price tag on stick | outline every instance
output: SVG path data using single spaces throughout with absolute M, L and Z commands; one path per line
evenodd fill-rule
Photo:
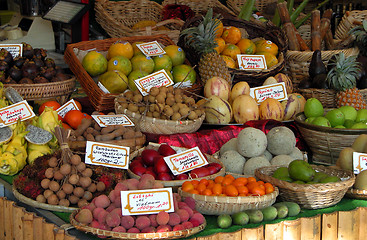
M 135 80 L 135 83 L 137 87 L 142 94 L 144 96 L 148 95 L 151 88 L 153 87 L 170 86 L 174 84 L 174 83 L 167 73 L 164 69 L 161 70 L 153 73 L 149 75 L 139 79 Z
M 363 171 L 367 169 L 367 154 L 365 153 L 353 152 L 353 170 L 354 174 L 358 174 L 362 171 Z
M 237 57 L 239 68 L 241 70 L 260 70 L 267 69 L 267 67 L 264 55 L 246 55 L 238 54 Z
M 185 172 L 204 166 L 208 164 L 208 162 L 203 154 L 197 146 L 186 151 L 180 153 L 165 157 L 164 158 L 165 161 L 171 170 L 174 175 L 178 175 Z
M 15 124 L 20 118 L 22 122 L 23 121 L 29 119 L 35 116 L 34 111 L 33 113 L 32 109 L 26 100 L 22 101 L 0 109 L 0 127 L 3 127 Z
M 273 98 L 279 100 L 277 101 L 282 101 L 287 99 L 287 94 L 285 84 L 286 83 L 283 82 L 279 83 L 258 87 L 254 88 L 250 88 L 250 96 L 254 98 L 257 103 L 258 104 L 259 104 L 268 98 Z
M 134 126 L 134 124 L 126 115 L 122 114 L 118 115 L 92 115 L 93 119 L 98 123 L 100 127 L 105 127 L 111 125 L 117 125 L 130 126 Z
M 75 101 L 73 100 L 75 99 L 71 99 L 71 100 L 67 102 L 56 110 L 58 114 L 59 115 L 63 118 L 66 114 L 68 112 L 72 110 L 79 110 L 79 109 Z

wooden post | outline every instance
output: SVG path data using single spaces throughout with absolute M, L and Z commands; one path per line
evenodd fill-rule
M 271 224 L 266 224 L 265 227 L 265 239 L 283 239 L 283 231 L 284 229 L 283 224 L 283 220 L 282 222 Z
M 289 48 L 290 50 L 299 51 L 300 49 L 300 45 L 298 41 L 296 36 L 296 32 L 294 26 L 290 20 L 290 19 L 287 7 L 286 2 L 282 2 L 277 4 L 277 8 L 284 28 L 289 41 Z
M 322 214 L 322 231 L 321 236 L 322 234 L 323 239 L 333 240 L 337 240 L 338 238 L 338 214 L 337 212 L 333 212 L 333 213 L 326 214 Z
M 302 239 L 314 240 L 318 240 L 321 239 L 321 215 L 317 215 L 313 217 L 302 217 L 301 220 L 301 227 Z
M 241 230 L 242 236 L 240 237 L 243 237 L 238 239 L 249 239 L 264 240 L 264 226 L 260 225 L 259 227 L 255 228 L 251 228 L 243 229 Z
M 34 239 L 33 230 L 33 221 L 34 215 L 31 213 L 26 212 L 23 217 L 23 232 L 24 240 L 32 240 Z
M 35 216 L 33 220 L 33 238 L 39 240 L 47 240 L 43 238 L 43 218 Z
M 331 18 L 333 11 L 332 9 L 328 9 L 323 13 L 320 24 L 321 40 L 323 40 L 326 35 L 327 32 L 330 28 L 330 24 Z
M 367 239 L 367 220 L 366 222 L 367 216 L 367 208 L 365 207 L 360 207 L 358 208 L 359 214 L 359 238 L 357 239 Z
M 288 239 L 295 239 L 293 240 L 301 239 L 301 221 L 299 217 L 298 219 L 297 219 L 290 221 L 284 221 L 284 226 L 283 235 Z
M 5 237 L 5 217 L 4 213 L 5 209 L 5 199 L 4 197 L 0 197 L 0 239 L 4 239 Z
M 321 43 L 320 24 L 320 12 L 319 10 L 315 10 L 311 12 L 311 46 L 312 51 L 319 50 L 321 50 Z
M 13 208 L 13 223 L 14 235 L 14 239 L 24 239 L 23 232 L 23 223 L 24 209 L 20 207 L 14 205 Z
M 5 240 L 13 240 L 13 213 L 12 215 L 13 202 L 11 201 L 6 200 L 5 203 L 4 221 L 5 223 Z
M 358 239 L 359 231 L 358 232 L 359 226 L 359 217 L 357 209 L 350 211 L 339 211 L 338 224 L 338 239 L 351 240 L 353 240 Z

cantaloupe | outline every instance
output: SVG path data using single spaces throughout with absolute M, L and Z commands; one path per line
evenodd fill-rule
M 226 169 L 226 171 L 239 174 L 242 174 L 242 170 L 243 170 L 246 159 L 236 151 L 234 150 L 228 150 L 222 155 L 221 156 L 220 160 L 224 165 Z
M 282 126 L 278 126 L 280 127 L 275 127 L 270 130 L 267 134 L 267 140 L 268 144 L 267 146 L 267 150 L 274 155 L 283 155 L 281 154 L 287 155 L 291 153 L 293 151 L 296 144 L 296 138 L 292 130 L 291 131 L 288 127 Z
M 251 127 L 247 127 L 240 131 L 240 132 L 237 137 L 237 150 L 242 156 L 247 157 L 254 157 L 263 154 L 266 149 L 267 145 L 267 138 L 264 132 L 258 129 Z
M 271 165 L 278 166 L 288 166 L 290 162 L 292 162 L 294 160 L 291 156 L 287 155 L 278 155 L 274 157 L 272 157 L 274 158 L 270 161 Z

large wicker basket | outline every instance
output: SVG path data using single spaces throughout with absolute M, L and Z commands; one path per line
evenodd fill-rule
M 195 209 L 203 214 L 211 215 L 232 214 L 242 211 L 246 210 L 255 209 L 260 209 L 265 208 L 274 204 L 279 193 L 278 188 L 275 187 L 274 192 L 261 196 L 240 196 L 236 197 L 220 196 L 209 196 L 189 193 L 184 191 L 179 187 L 178 192 L 183 198 L 188 197 L 192 197 L 195 201 Z
M 153 1 L 145 0 L 117 1 L 99 0 L 95 1 L 95 10 L 96 20 L 111 37 L 115 37 L 146 36 L 164 34 L 168 35 L 173 40 L 177 42 L 180 31 L 179 30 L 185 22 L 179 19 L 170 19 L 162 21 L 163 6 Z M 145 29 L 133 29 L 132 27 L 141 20 L 151 20 L 157 22 L 157 27 L 165 27 L 164 29 L 148 27 Z
M 241 81 L 247 81 L 251 87 L 261 86 L 267 77 L 275 75 L 283 69 L 285 64 L 284 57 L 284 52 L 288 47 L 288 40 L 280 29 L 269 22 L 267 23 L 262 23 L 258 21 L 247 21 L 234 18 L 230 17 L 226 17 L 222 19 L 223 26 L 233 26 L 239 28 L 245 32 L 247 36 L 244 37 L 251 39 L 260 38 L 264 38 L 273 42 L 277 45 L 279 49 L 278 64 L 270 68 L 259 71 L 252 71 L 229 68 L 229 70 L 233 76 L 233 83 Z M 197 65 L 201 57 L 193 49 L 186 45 L 185 37 L 180 37 L 178 44 L 180 46 L 184 49 L 187 57 L 190 61 L 192 65 Z M 189 28 L 198 25 L 202 18 L 201 16 L 197 16 L 185 22 L 183 29 Z
M 349 35 L 350 30 L 357 26 L 361 24 L 361 22 L 365 19 L 367 19 L 367 10 L 361 10 L 363 11 L 357 10 L 353 10 L 355 11 L 347 11 L 344 15 L 340 23 L 339 23 L 335 32 L 335 37 L 339 39 L 343 39 Z
M 330 183 L 310 184 L 302 184 L 292 183 L 272 177 L 272 175 L 279 166 L 271 166 L 259 168 L 255 170 L 255 176 L 263 181 L 271 183 L 279 188 L 279 198 L 284 201 L 290 201 L 298 203 L 302 208 L 311 209 L 316 209 L 325 208 L 336 204 L 341 201 L 347 191 L 355 182 L 355 176 L 353 172 L 339 169 L 322 166 L 311 165 L 314 170 L 319 172 L 323 172 L 330 175 L 340 177 L 342 181 Z
M 248 1 L 246 0 L 227 0 L 226 3 L 228 6 L 234 13 L 239 14 L 240 10 L 241 12 L 241 7 Z M 277 3 L 277 0 L 256 0 L 254 5 L 258 11 L 263 12 L 263 11 L 268 4 L 273 3 Z
M 347 129 L 335 128 L 319 126 L 304 122 L 306 118 L 303 113 L 298 113 L 295 118 L 295 122 L 302 136 L 306 142 L 310 149 L 312 153 L 312 162 L 317 163 L 328 165 L 335 165 L 340 153 L 344 148 L 349 147 L 353 144 L 354 140 L 361 134 L 367 134 L 367 129 Z

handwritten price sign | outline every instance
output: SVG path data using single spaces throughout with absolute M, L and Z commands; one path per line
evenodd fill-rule
M 134 126 L 134 124 L 126 115 L 122 114 L 120 115 L 92 115 L 93 119 L 98 123 L 100 127 L 105 127 L 111 125 L 117 125 L 130 126 Z
M 154 42 L 150 42 L 138 44 L 135 45 L 143 52 L 144 55 L 149 56 L 154 56 L 161 55 L 166 53 L 159 43 L 156 41 L 152 41 Z
M 144 96 L 148 95 L 151 88 L 154 87 L 169 86 L 175 84 L 164 69 L 161 70 L 153 73 L 149 75 L 139 79 L 135 80 L 135 83 L 137 87 L 142 94 Z
M 79 110 L 78 106 L 77 106 L 75 101 L 73 100 L 75 99 L 71 99 L 71 100 L 67 102 L 59 108 L 56 110 L 59 116 L 63 117 L 67 114 L 66 113 L 72 110 Z
M 362 171 L 367 169 L 367 154 L 365 153 L 363 153 L 353 152 L 353 170 L 354 174 L 358 174 Z
M 23 48 L 23 44 L 0 44 L 0 49 L 3 48 L 7 50 L 12 56 L 14 58 L 18 56 L 22 56 Z
M 16 103 L 6 107 L 0 109 L 0 127 L 3 127 L 8 126 L 14 124 L 20 119 L 23 121 L 31 118 L 35 116 L 34 111 L 33 113 L 32 109 L 26 100 L 23 100 L 23 101 Z
M 183 152 L 169 156 L 163 158 L 171 170 L 174 175 L 177 175 L 185 172 L 190 171 L 196 168 L 204 166 L 208 164 L 208 162 L 198 147 L 195 147 Z
M 237 58 L 240 70 L 258 70 L 267 69 L 267 67 L 264 55 L 244 55 L 240 54 L 236 56 L 238 57 Z
M 162 188 L 160 189 L 143 190 L 125 191 L 121 191 L 121 197 L 122 215 L 136 215 L 151 214 L 155 214 L 161 211 L 172 212 L 174 211 L 173 199 L 172 192 L 172 188 Z
M 258 104 L 259 104 L 268 98 L 273 98 L 279 100 L 277 101 L 282 101 L 287 99 L 287 94 L 285 84 L 286 83 L 283 82 L 279 83 L 258 87 L 254 88 L 250 88 L 250 96 L 254 98 L 257 103 Z
M 100 165 L 108 167 L 127 169 L 129 160 L 129 154 L 130 148 L 128 147 L 114 145 L 110 144 L 106 144 L 98 142 L 87 141 L 86 148 L 85 163 L 95 165 Z

